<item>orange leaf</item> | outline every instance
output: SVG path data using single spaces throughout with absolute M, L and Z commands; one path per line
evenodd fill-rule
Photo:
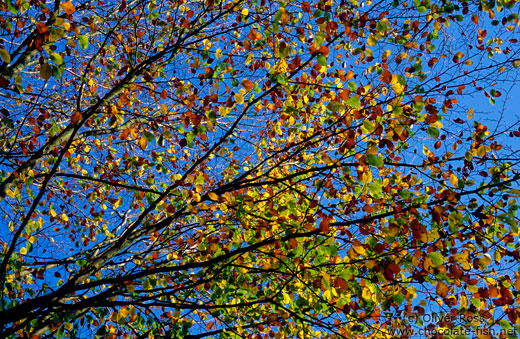
M 251 91 L 252 90 L 254 86 L 253 82 L 247 79 L 245 79 L 242 81 L 242 85 L 247 91 Z
M 206 330 L 210 330 L 214 325 L 214 322 L 209 322 L 205 327 Z
M 219 200 L 219 196 L 215 193 L 213 192 L 209 192 L 208 194 L 209 198 L 213 201 L 217 201 Z
M 74 124 L 75 124 L 81 120 L 82 116 L 81 112 L 77 111 L 71 116 L 71 123 Z
M 70 15 L 74 13 L 75 12 L 75 8 L 71 1 L 67 1 L 62 3 L 61 2 L 61 6 L 67 15 Z
M 147 148 L 148 141 L 147 140 L 143 135 L 139 140 L 138 143 L 139 143 L 139 147 L 144 150 Z
M 471 19 L 474 24 L 478 24 L 479 22 L 479 17 L 475 14 L 473 14 L 471 18 Z

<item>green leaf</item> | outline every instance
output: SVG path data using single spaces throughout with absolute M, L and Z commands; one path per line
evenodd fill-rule
M 50 58 L 54 64 L 59 65 L 63 64 L 63 58 L 60 54 L 52 52 L 50 54 Z
M 77 260 L 76 263 L 77 265 L 81 267 L 85 265 L 87 262 L 85 259 L 79 259 L 81 260 Z
M 7 64 L 9 64 L 11 62 L 11 58 L 9 53 L 6 49 L 0 48 L 0 56 L 3 61 Z
M 437 139 L 439 136 L 439 130 L 436 128 L 431 126 L 427 128 L 427 132 L 432 138 Z
M 152 133 L 147 131 L 147 132 L 144 133 L 144 136 L 148 142 L 149 142 L 153 141 L 155 137 L 154 136 Z
M 323 56 L 325 55 L 320 55 L 317 57 L 318 63 L 322 66 L 327 66 L 328 62 L 327 61 L 327 57 Z
M 430 259 L 435 266 L 439 266 L 443 264 L 445 260 L 445 259 L 441 253 L 437 252 L 432 252 L 428 254 L 428 255 Z
M 346 102 L 347 105 L 353 108 L 357 108 L 361 106 L 360 99 L 358 97 L 354 96 L 351 96 Z
M 40 75 L 42 79 L 46 81 L 49 80 L 53 73 L 51 66 L 47 63 L 42 64 L 40 70 Z
M 394 302 L 398 304 L 399 305 L 404 301 L 404 297 L 403 294 L 400 293 L 398 294 L 393 295 L 393 298 Z
M 88 40 L 87 36 L 83 35 L 79 35 L 78 37 L 78 41 L 81 48 L 83 49 L 87 49 L 88 45 Z
M 339 111 L 343 108 L 345 108 L 340 103 L 336 101 L 331 101 L 327 106 L 328 109 L 334 112 L 338 112 Z
M 367 160 L 368 164 L 373 166 L 379 168 L 383 167 L 384 163 L 384 159 L 381 157 L 380 157 L 373 155 L 367 155 Z

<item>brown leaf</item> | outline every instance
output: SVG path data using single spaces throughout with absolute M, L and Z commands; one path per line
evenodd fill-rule
M 9 80 L 0 75 L 0 88 L 7 88 L 9 84 Z
M 346 280 L 340 277 L 336 277 L 334 281 L 334 286 L 342 290 L 348 290 L 348 284 Z
M 436 292 L 439 296 L 444 297 L 446 297 L 448 294 L 448 286 L 443 281 L 439 281 L 436 287 Z
M 320 221 L 319 230 L 322 233 L 328 233 L 330 230 L 330 219 L 328 218 L 323 218 L 321 222 Z
M 311 12 L 311 8 L 309 3 L 307 1 L 303 1 L 301 7 L 302 7 L 302 11 L 305 12 L 309 13 Z
M 385 69 L 384 69 L 381 75 L 381 79 L 387 84 L 390 84 L 392 80 L 392 76 L 391 72 Z
M 471 18 L 471 19 L 474 24 L 478 24 L 479 22 L 479 17 L 475 14 L 473 14 Z

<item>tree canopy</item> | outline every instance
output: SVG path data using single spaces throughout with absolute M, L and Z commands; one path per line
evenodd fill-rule
M 410 334 L 428 325 L 428 337 L 465 330 L 489 339 L 493 329 L 515 338 L 519 319 L 520 259 L 517 209 L 520 123 L 513 105 L 519 61 L 517 0 L 466 1 L 428 0 L 401 1 L 289 0 L 84 0 L 78 1 L 0 0 L 0 206 L 2 213 L 0 232 L 0 338 L 389 338 Z M 425 322 L 427 314 L 443 315 Z

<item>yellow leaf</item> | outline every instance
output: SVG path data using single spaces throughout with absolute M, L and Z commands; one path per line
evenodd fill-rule
M 432 123 L 431 122 L 430 126 L 435 127 L 440 129 L 443 128 L 443 124 L 439 121 L 436 121 Z
M 167 105 L 163 104 L 162 104 L 160 108 L 161 113 L 166 114 L 168 113 L 168 109 Z
M 363 287 L 362 294 L 362 298 L 368 300 L 372 300 L 372 293 L 366 286 L 364 289 Z
M 241 13 L 243 16 L 247 16 L 249 12 L 247 8 L 243 8 L 241 12 Z
M 367 45 L 371 46 L 375 46 L 377 43 L 377 39 L 372 35 L 371 34 L 367 40 Z
M 477 150 L 477 154 L 479 157 L 483 157 L 486 153 L 486 149 L 485 146 L 481 145 Z
M 492 259 L 490 255 L 489 254 L 485 254 L 482 258 L 479 259 L 481 260 L 479 260 L 482 265 L 487 266 L 491 264 L 492 263 Z
M 218 201 L 219 196 L 215 193 L 213 192 L 209 192 L 208 194 L 209 198 L 213 201 Z
M 458 187 L 458 179 L 456 175 L 452 173 L 449 178 L 450 182 L 453 186 Z
M 27 254 L 27 251 L 25 247 L 22 247 L 20 250 L 20 254 L 25 255 Z
M 467 111 L 467 117 L 468 119 L 472 119 L 474 115 L 474 110 L 473 108 L 469 108 Z
M 234 96 L 235 100 L 238 104 L 242 104 L 244 103 L 244 99 L 242 95 L 240 93 L 236 93 Z
M 367 171 L 363 171 L 359 177 L 359 180 L 363 183 L 367 184 L 371 182 L 372 180 L 372 172 L 368 170 Z

